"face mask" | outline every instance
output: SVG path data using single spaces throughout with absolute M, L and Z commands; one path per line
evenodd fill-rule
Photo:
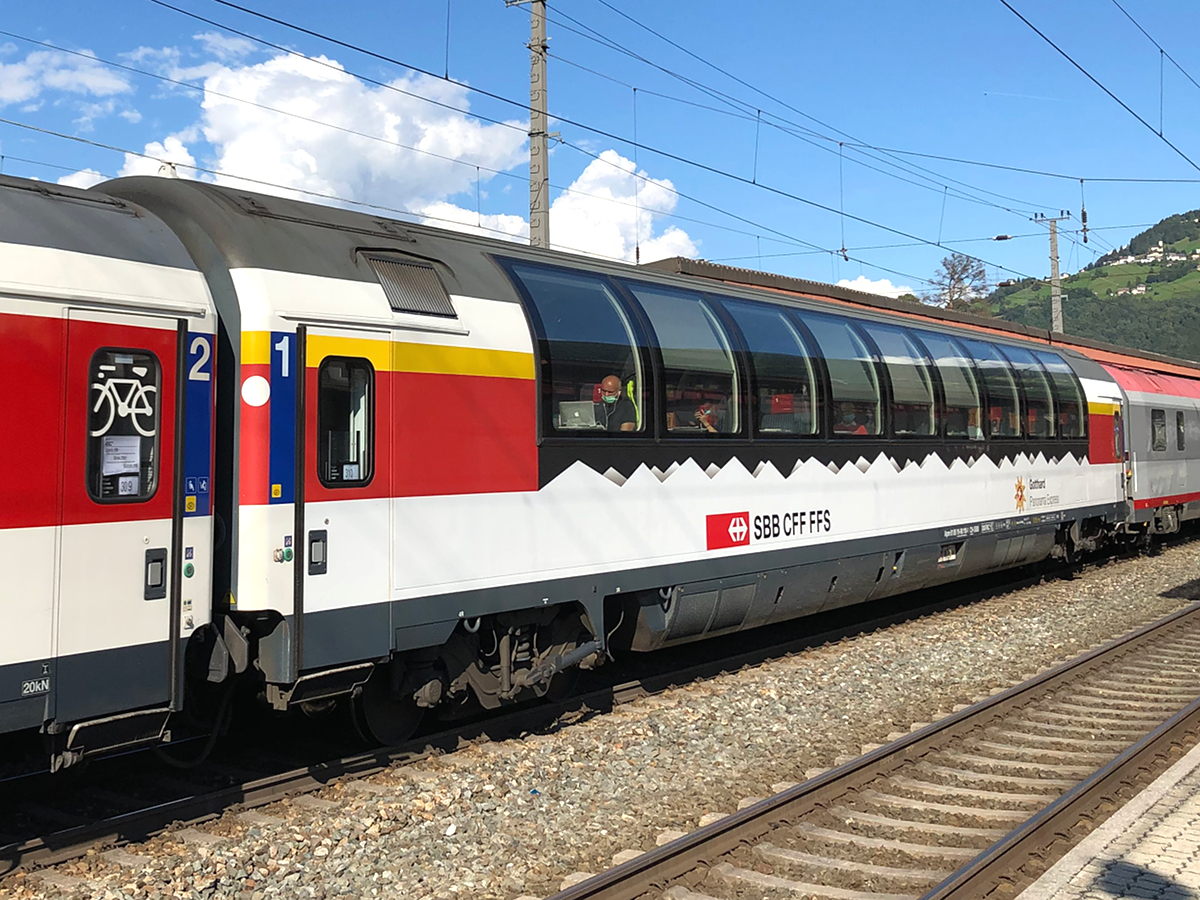
M 612 404 L 616 402 L 619 395 L 608 395 L 602 394 L 601 397 L 602 401 L 607 404 Z

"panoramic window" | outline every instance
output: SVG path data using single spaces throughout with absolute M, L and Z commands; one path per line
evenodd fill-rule
M 936 434 L 934 393 L 924 353 L 904 330 L 897 327 L 871 323 L 862 326 L 877 346 L 890 378 L 892 390 L 892 421 L 893 433 L 898 436 L 928 436 Z
M 1054 410 L 1050 384 L 1041 366 L 1030 352 L 1022 348 L 1003 346 L 1002 351 L 1011 363 L 1024 390 L 1025 402 L 1025 432 L 1029 438 L 1046 438 L 1053 437 L 1055 433 Z
M 93 354 L 89 369 L 90 398 L 88 403 L 87 488 L 92 500 L 103 503 L 144 502 L 153 496 L 157 487 L 160 414 L 159 396 L 160 368 L 157 358 L 149 351 L 104 349 Z
M 318 374 L 317 415 L 317 464 L 320 481 L 327 487 L 358 487 L 370 482 L 373 474 L 374 394 L 374 371 L 368 360 L 359 358 L 328 357 L 321 363 Z
M 927 350 L 934 361 L 941 379 L 945 401 L 944 411 L 945 433 L 946 438 L 965 438 L 969 440 L 982 440 L 984 436 L 982 424 L 982 406 L 974 369 L 966 353 L 956 341 L 944 335 L 919 330 L 917 337 Z
M 1150 448 L 1154 451 L 1165 451 L 1167 448 L 1167 440 L 1166 415 L 1164 410 L 1158 409 L 1151 409 L 1151 437 L 1152 443 Z
M 722 298 L 721 303 L 737 324 L 746 342 L 755 377 L 756 390 L 752 398 L 753 414 L 759 432 L 765 434 L 816 434 L 820 428 L 820 410 L 812 361 L 797 328 L 784 310 L 752 302 Z
M 541 329 L 543 424 L 547 434 L 582 435 L 620 434 L 641 431 L 644 426 L 644 384 L 633 330 L 625 312 L 602 278 L 515 263 L 513 272 L 528 291 Z
M 664 424 L 668 431 L 677 434 L 712 434 L 733 433 L 739 431 L 738 408 L 738 387 L 735 362 L 728 338 L 707 302 L 696 294 L 630 282 L 627 286 L 641 304 L 655 332 L 662 355 L 665 395 Z
M 1021 437 L 1019 396 L 1011 367 L 996 346 L 986 342 L 964 339 L 962 343 L 979 367 L 986 387 L 989 405 L 987 418 L 990 437 Z
M 848 320 L 823 314 L 804 312 L 800 316 L 814 336 L 824 357 L 830 378 L 833 432 L 837 435 L 877 435 L 881 433 L 881 406 L 879 386 L 871 354 Z
M 1036 350 L 1032 352 L 1042 364 L 1049 376 L 1053 392 L 1058 436 L 1065 438 L 1083 438 L 1086 434 L 1086 408 L 1078 381 L 1070 367 L 1061 357 L 1053 353 Z

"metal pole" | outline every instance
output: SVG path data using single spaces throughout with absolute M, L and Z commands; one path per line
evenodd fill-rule
M 550 248 L 549 218 L 548 143 L 546 61 L 547 48 L 545 14 L 546 0 L 531 0 L 531 35 L 530 152 L 530 246 Z
M 1056 333 L 1064 333 L 1064 326 L 1061 293 L 1057 231 L 1057 218 L 1049 218 L 1050 242 L 1051 286 L 1052 318 L 1052 331 Z

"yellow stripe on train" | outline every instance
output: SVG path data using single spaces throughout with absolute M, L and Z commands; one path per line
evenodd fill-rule
M 1088 410 L 1090 415 L 1099 415 L 1112 416 L 1119 412 L 1120 408 L 1119 404 L 1092 401 L 1088 401 Z
M 377 371 L 428 373 L 530 379 L 535 378 L 533 354 L 523 352 L 461 347 L 310 334 L 307 339 L 306 365 L 313 367 L 329 356 L 344 356 L 366 358 Z

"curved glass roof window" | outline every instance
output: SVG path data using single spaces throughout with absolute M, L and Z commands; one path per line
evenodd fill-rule
M 977 364 L 982 374 L 988 397 L 989 437 L 1021 437 L 1020 400 L 1012 368 L 996 346 L 987 342 L 965 339 L 961 342 Z
M 1057 418 L 1057 432 L 1061 438 L 1082 438 L 1086 436 L 1087 409 L 1084 401 L 1079 382 L 1073 371 L 1063 358 L 1052 352 L 1034 350 L 1033 354 L 1042 364 L 1048 373 L 1053 391 Z
M 1025 427 L 1026 435 L 1031 438 L 1049 438 L 1055 436 L 1054 407 L 1050 384 L 1040 364 L 1030 351 L 1021 348 L 1003 345 L 1002 351 L 1012 364 L 1023 387 L 1025 400 Z
M 878 435 L 882 432 L 880 390 L 872 355 L 848 319 L 804 311 L 799 316 L 813 335 L 825 360 L 830 380 L 832 430 L 835 435 Z
M 765 435 L 812 435 L 820 431 L 821 409 L 812 359 L 799 330 L 784 310 L 755 302 L 721 298 L 720 303 L 737 325 L 748 348 L 754 375 L 755 390 L 751 397 L 752 411 L 758 431 Z
M 602 277 L 515 263 L 510 267 L 530 296 L 541 345 L 543 425 L 544 434 L 601 436 L 642 431 L 644 383 L 634 330 L 623 307 Z
M 627 287 L 639 301 L 655 332 L 662 355 L 665 405 L 662 415 L 664 427 L 672 434 L 735 434 L 740 428 L 738 402 L 739 389 L 736 364 L 729 339 L 707 300 L 697 294 L 638 283 L 626 283 Z
M 982 424 L 982 405 L 974 368 L 964 349 L 950 337 L 932 332 L 918 331 L 914 334 L 928 351 L 938 370 L 944 394 L 944 432 L 947 439 L 964 438 L 970 440 L 982 440 L 984 436 Z
M 901 327 L 865 322 L 862 327 L 876 344 L 889 376 L 892 390 L 891 405 L 893 434 L 900 437 L 929 436 L 936 434 L 934 392 L 924 352 Z

